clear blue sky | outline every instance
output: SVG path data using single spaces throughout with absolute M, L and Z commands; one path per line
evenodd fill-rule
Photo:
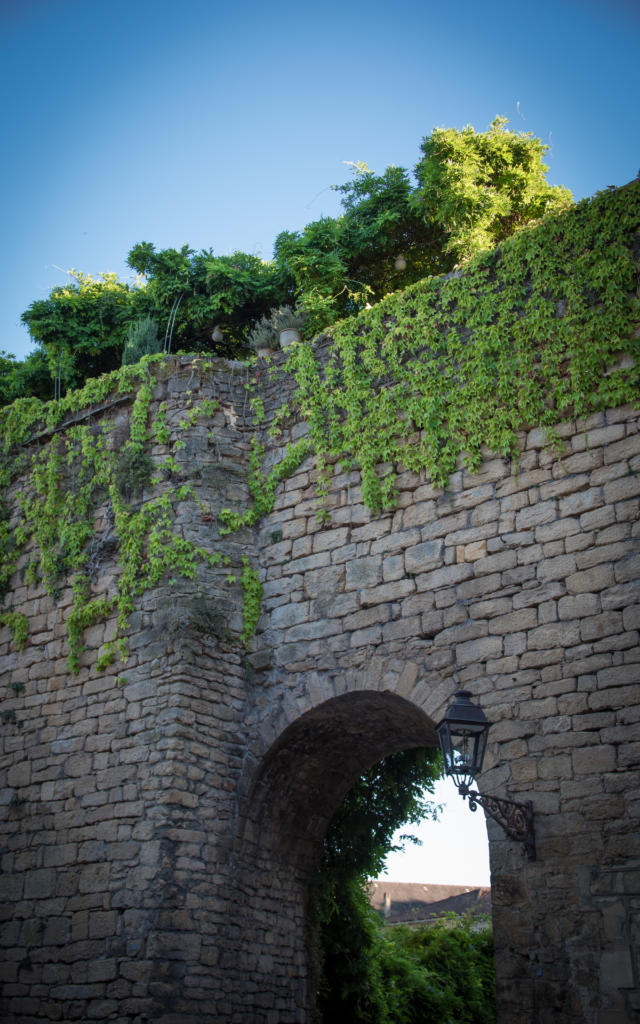
M 412 168 L 418 160 L 420 140 L 438 125 L 485 129 L 496 114 L 507 115 L 515 129 L 532 132 L 551 144 L 549 181 L 569 187 L 578 198 L 634 178 L 640 165 L 638 83 L 640 56 L 640 3 L 636 0 L 539 0 L 535 3 L 409 0 L 330 1 L 320 4 L 243 0 L 222 5 L 218 0 L 112 0 L 102 4 L 73 0 L 0 0 L 0 75 L 4 116 L 1 200 L 3 252 L 0 347 L 22 358 L 31 349 L 19 315 L 33 300 L 46 297 L 71 266 L 93 274 L 112 269 L 127 279 L 126 254 L 133 244 L 146 239 L 161 247 L 189 245 L 223 254 L 238 248 L 270 259 L 276 233 L 338 211 L 337 197 L 328 187 L 350 177 L 344 162 L 362 160 L 378 172 L 391 163 Z

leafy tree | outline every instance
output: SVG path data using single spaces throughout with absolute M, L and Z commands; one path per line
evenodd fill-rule
M 94 377 L 117 368 L 120 364 L 128 322 L 133 316 L 139 299 L 145 297 L 140 289 L 119 281 L 114 273 L 102 274 L 97 278 L 72 269 L 72 283 L 54 288 L 47 299 L 34 301 L 21 316 L 35 341 L 44 347 L 52 377 L 59 376 L 67 387 L 81 386 L 88 377 Z
M 455 917 L 441 923 L 414 928 L 398 925 L 386 928 L 380 938 L 382 973 L 386 998 L 387 1019 L 394 1024 L 496 1024 L 495 977 L 492 931 L 489 927 L 478 929 L 472 920 Z
M 350 182 L 334 187 L 342 196 L 343 215 L 338 218 L 325 217 L 308 225 L 300 232 L 283 232 L 277 237 L 274 249 L 275 259 L 293 278 L 298 301 L 309 314 L 306 333 L 312 334 L 338 319 L 355 314 L 390 291 L 406 285 L 433 271 L 433 232 L 411 206 L 411 186 L 407 172 L 401 167 L 388 167 L 382 175 L 376 175 L 363 163 L 354 164 L 354 177 Z
M 550 186 L 544 178 L 548 168 L 542 161 L 548 147 L 530 133 L 517 133 L 507 128 L 508 119 L 497 116 L 487 132 L 477 133 L 469 124 L 461 130 L 438 128 L 423 140 L 421 147 L 424 156 L 415 169 L 418 185 L 412 197 L 413 208 L 436 233 L 438 249 L 444 258 L 440 268 L 448 270 L 457 263 L 467 260 L 481 251 L 495 247 L 516 231 L 550 213 L 568 208 L 572 203 L 571 193 L 563 187 Z
M 9 404 L 18 398 L 34 396 L 46 400 L 50 399 L 52 395 L 52 380 L 48 362 L 45 353 L 39 349 L 27 356 L 25 360 L 19 361 L 12 355 L 0 350 L 0 406 Z
M 359 294 L 357 290 L 358 283 L 350 280 L 341 241 L 340 220 L 333 218 L 325 217 L 308 225 L 300 232 L 283 231 L 277 236 L 274 247 L 275 262 L 294 282 L 295 293 L 308 315 L 307 324 L 308 332 L 312 335 L 334 320 L 358 311 L 364 303 L 366 292 Z
M 416 186 L 412 185 L 409 173 L 402 167 L 389 167 L 379 176 L 362 163 L 355 163 L 353 180 L 333 188 L 341 194 L 342 216 L 314 221 L 298 232 L 282 232 L 275 241 L 275 260 L 294 278 L 297 300 L 310 314 L 306 331 L 311 334 L 396 290 L 428 275 L 444 273 L 483 250 L 495 246 L 517 230 L 571 204 L 571 194 L 566 189 L 547 185 L 542 158 L 547 147 L 531 135 L 508 130 L 506 118 L 496 118 L 487 132 L 477 133 L 469 125 L 463 129 L 437 129 L 421 143 L 424 156 L 415 168 Z
M 108 273 L 96 278 L 71 270 L 72 284 L 54 288 L 48 299 L 32 303 L 21 318 L 46 353 L 51 375 L 70 388 L 120 365 L 130 326 L 146 318 L 154 318 L 164 348 L 210 351 L 227 357 L 245 354 L 252 328 L 278 306 L 298 305 L 306 311 L 305 335 L 312 336 L 340 318 L 354 315 L 370 303 L 429 274 L 441 274 L 527 225 L 572 203 L 568 190 L 547 185 L 542 159 L 547 147 L 531 135 L 508 130 L 506 118 L 496 118 L 488 131 L 478 133 L 471 127 L 434 130 L 422 143 L 423 156 L 415 168 L 416 185 L 403 167 L 389 167 L 379 175 L 362 163 L 353 164 L 354 178 L 334 188 L 341 194 L 342 215 L 313 221 L 301 231 L 282 231 L 276 239 L 272 263 L 240 251 L 216 257 L 211 250 L 194 251 L 188 246 L 158 250 L 149 242 L 138 243 L 128 254 L 128 265 L 146 278 L 130 286 Z M 44 385 L 34 366 L 22 375 L 22 385 L 38 395 Z M 0 402 L 12 392 L 0 390 Z
M 434 271 L 439 256 L 432 227 L 416 214 L 412 204 L 413 192 L 408 172 L 400 166 L 387 167 L 383 174 L 377 175 L 364 164 L 357 163 L 353 180 L 334 188 L 342 194 L 344 243 L 352 273 L 369 289 L 372 300 L 377 301 L 389 292 L 408 285 Z
M 152 243 L 142 242 L 132 248 L 128 255 L 128 265 L 146 277 L 148 298 L 172 348 L 211 351 L 221 355 L 235 355 L 242 352 L 252 326 L 273 307 L 291 299 L 291 290 L 287 278 L 280 268 L 255 256 L 238 251 L 229 255 L 214 257 L 212 250 L 203 250 L 197 253 L 185 244 L 180 250 L 168 249 L 157 251 Z M 212 338 L 216 326 L 221 337 Z

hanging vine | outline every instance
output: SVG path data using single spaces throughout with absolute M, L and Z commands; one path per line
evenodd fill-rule
M 421 281 L 331 329 L 328 356 L 321 359 L 310 343 L 294 346 L 283 368 L 269 367 L 269 377 L 293 375 L 295 390 L 272 419 L 270 436 L 278 435 L 286 418 L 293 415 L 308 421 L 308 436 L 287 447 L 280 462 L 266 474 L 263 469 L 265 450 L 257 432 L 251 441 L 249 464 L 250 506 L 244 510 L 223 509 L 219 518 L 221 535 L 255 525 L 273 509 L 277 488 L 312 454 L 316 460 L 319 499 L 327 493 L 334 461 L 360 468 L 364 501 L 373 512 L 393 505 L 397 468 L 424 472 L 441 488 L 461 461 L 471 472 L 480 466 L 485 448 L 517 460 L 517 432 L 532 425 L 546 428 L 551 439 L 557 422 L 640 399 L 640 349 L 638 271 L 640 252 L 640 182 L 604 193 L 513 237 L 498 249 L 469 263 L 462 273 Z M 175 529 L 181 503 L 196 499 L 190 485 L 170 486 L 170 476 L 180 468 L 175 456 L 186 442 L 169 431 L 165 402 L 152 413 L 154 375 L 165 356 L 157 355 L 94 381 L 54 402 L 23 399 L 0 411 L 0 486 L 5 494 L 14 479 L 24 479 L 13 520 L 6 504 L 0 504 L 0 593 L 6 594 L 22 553 L 28 550 L 27 582 L 40 580 L 53 598 L 70 582 L 74 599 L 66 621 L 70 670 L 78 671 L 86 628 L 115 614 L 118 633 L 100 651 L 96 664 L 100 670 L 127 656 L 126 635 L 129 617 L 141 595 L 167 577 L 195 578 L 199 564 L 220 565 L 222 553 L 196 546 Z M 97 557 L 94 516 L 98 507 L 108 508 L 121 566 L 114 596 L 91 595 Z M 108 448 L 106 435 L 86 421 L 107 406 L 132 401 L 129 438 L 118 453 Z M 262 588 L 257 572 L 243 556 L 241 582 L 244 595 L 242 642 L 248 646 L 258 621 Z M 214 413 L 218 404 L 209 398 L 196 404 L 188 390 L 179 430 L 183 434 Z M 27 618 L 7 608 L 0 612 L 0 624 L 10 627 L 19 648 L 27 642 Z M 248 399 L 256 431 L 265 425 L 265 408 L 259 394 Z M 171 449 L 159 465 L 150 458 L 151 443 Z M 198 358 L 199 373 L 206 375 L 214 364 Z

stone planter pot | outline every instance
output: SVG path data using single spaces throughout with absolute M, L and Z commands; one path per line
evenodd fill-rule
M 301 342 L 301 334 L 299 330 L 294 328 L 280 330 L 279 335 L 281 348 L 284 349 L 294 342 Z

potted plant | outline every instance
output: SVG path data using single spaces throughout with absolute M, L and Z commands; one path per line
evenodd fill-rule
M 259 321 L 257 321 L 248 337 L 248 341 L 250 345 L 257 353 L 259 357 L 264 358 L 270 354 L 277 346 L 277 334 L 271 322 L 264 314 Z
M 289 306 L 284 306 L 277 309 L 272 310 L 271 317 L 271 323 L 274 330 L 278 333 L 280 341 L 280 347 L 284 349 L 290 345 L 295 341 L 301 341 L 301 329 L 303 325 L 305 316 L 303 312 Z

